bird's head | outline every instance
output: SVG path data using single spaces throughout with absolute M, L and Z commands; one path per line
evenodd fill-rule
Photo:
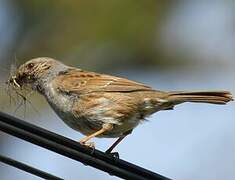
M 14 86 L 15 87 L 21 88 L 25 86 L 31 86 L 31 87 L 42 78 L 47 78 L 47 76 L 49 76 L 57 66 L 61 66 L 63 64 L 62 63 L 51 58 L 45 57 L 38 57 L 40 58 L 36 58 L 32 59 L 21 65 L 17 68 L 13 75 L 11 75 L 7 82 L 9 84 Z

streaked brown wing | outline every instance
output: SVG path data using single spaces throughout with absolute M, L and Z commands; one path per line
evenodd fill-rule
M 59 76 L 54 79 L 55 84 L 56 84 L 58 89 L 65 92 L 77 93 L 78 94 L 84 93 L 99 92 L 124 92 L 139 91 L 143 90 L 144 91 L 152 91 L 153 89 L 143 84 L 129 80 L 126 79 L 113 76 L 91 72 L 84 71 L 77 69 L 72 69 L 70 70 L 69 70 L 65 73 L 60 74 Z

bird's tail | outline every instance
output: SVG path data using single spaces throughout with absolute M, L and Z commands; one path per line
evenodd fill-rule
M 174 103 L 172 104 L 177 104 L 185 102 L 195 102 L 204 103 L 221 104 L 225 104 L 228 102 L 233 100 L 233 97 L 231 93 L 227 91 L 197 91 L 193 92 L 181 91 L 175 92 L 169 92 L 168 101 Z

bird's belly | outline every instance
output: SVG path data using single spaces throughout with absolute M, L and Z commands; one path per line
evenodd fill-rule
M 91 134 L 96 131 L 94 127 L 97 127 L 97 125 L 95 126 L 90 123 L 87 119 L 83 118 L 81 118 L 75 117 L 72 111 L 64 111 L 59 108 L 53 104 L 51 103 L 49 103 L 52 108 L 55 112 L 63 121 L 63 122 L 71 128 L 82 133 L 82 134 L 87 135 Z
M 102 120 L 98 120 L 90 119 L 83 117 L 75 117 L 72 113 L 68 112 L 57 111 L 57 110 L 53 108 L 57 114 L 68 126 L 77 131 L 85 135 L 91 135 L 91 134 L 96 132 L 101 129 L 104 122 Z M 113 129 L 102 134 L 96 137 L 114 138 L 123 136 L 127 131 L 131 130 L 136 127 L 139 123 L 139 120 L 135 119 L 135 117 L 134 117 L 125 121 L 125 123 L 115 124 L 113 125 Z
M 73 102 L 69 96 L 63 95 L 59 93 L 53 88 L 51 87 L 49 92 L 46 97 L 48 102 L 52 108 L 56 113 L 67 125 L 73 129 L 78 131 L 85 135 L 89 135 L 96 132 L 101 129 L 103 124 L 105 123 L 109 123 L 113 124 L 113 129 L 98 136 L 99 137 L 107 137 L 113 138 L 123 136 L 127 131 L 131 130 L 137 126 L 139 124 L 140 120 L 137 115 L 129 116 L 130 117 L 121 121 L 117 119 L 112 119 L 112 117 L 106 116 L 102 113 L 104 112 L 99 110 L 103 107 L 98 107 L 94 109 L 90 109 L 91 114 L 82 115 L 84 116 L 75 115 L 73 111 Z

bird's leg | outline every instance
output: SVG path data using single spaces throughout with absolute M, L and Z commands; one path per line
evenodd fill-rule
M 113 153 L 111 153 L 114 148 L 128 135 L 133 131 L 131 130 L 127 131 L 127 132 L 123 134 L 123 136 L 118 138 L 105 152 L 105 153 L 110 154 L 111 154 Z M 113 154 L 115 157 L 119 157 L 118 153 L 116 152 L 114 153 Z
M 105 152 L 106 153 L 109 153 L 107 154 L 111 153 L 114 148 L 128 135 L 124 135 L 126 136 L 119 137 Z
M 90 143 L 86 142 L 88 141 L 92 138 L 102 134 L 105 132 L 109 131 L 113 129 L 113 125 L 108 123 L 109 124 L 103 124 L 102 129 L 101 129 L 94 133 L 81 139 L 79 142 L 83 145 L 84 145 L 94 148 L 94 143 Z
M 106 150 L 105 153 L 110 154 L 114 157 L 119 158 L 119 153 L 117 152 L 112 153 L 112 150 L 124 139 L 127 135 L 120 137 Z

